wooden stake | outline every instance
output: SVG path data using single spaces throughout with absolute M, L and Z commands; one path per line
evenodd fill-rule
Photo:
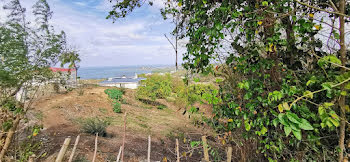
M 148 139 L 148 152 L 147 161 L 150 162 L 150 158 L 151 154 L 150 156 L 151 152 L 151 137 L 149 134 Z
M 122 150 L 122 146 L 120 146 L 119 152 L 117 157 L 117 161 L 115 162 L 119 162 Z
M 123 139 L 122 148 L 122 152 L 121 161 L 124 162 L 124 155 L 125 145 L 126 131 L 126 118 L 127 114 L 125 111 L 124 120 L 124 130 Z
M 206 136 L 202 136 L 203 147 L 204 155 L 204 160 L 207 162 L 209 162 L 209 157 L 208 148 Z
M 232 147 L 228 147 L 227 150 L 227 162 L 231 162 L 232 156 Z
M 179 142 L 177 138 L 176 141 L 176 148 L 177 158 L 177 162 L 180 162 L 180 157 L 179 146 Z
M 55 162 L 62 162 L 62 161 L 64 157 L 65 152 L 66 152 L 68 147 L 71 140 L 71 138 L 66 138 L 57 157 Z
M 68 162 L 72 162 L 76 149 L 80 138 L 80 135 L 78 135 L 75 142 L 74 146 L 69 159 Z
M 98 133 L 96 133 L 95 144 L 95 149 L 93 158 L 92 162 L 95 162 L 97 153 L 98 137 Z

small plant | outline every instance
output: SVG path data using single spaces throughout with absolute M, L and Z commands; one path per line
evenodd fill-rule
M 81 123 L 81 129 L 83 132 L 95 135 L 97 132 L 99 135 L 100 136 L 105 136 L 107 135 L 106 130 L 107 126 L 111 124 L 107 121 L 99 118 L 86 118 L 88 119 L 84 119 Z
M 60 87 L 58 83 L 53 83 L 53 89 L 55 93 L 59 93 Z
M 82 88 L 78 88 L 77 90 L 78 96 L 83 96 L 84 94 L 84 90 Z
M 84 155 L 80 155 L 76 157 L 73 161 L 74 162 L 89 162 L 89 161 Z
M 168 107 L 164 105 L 161 105 L 157 106 L 157 109 L 161 109 L 160 110 L 167 108 Z

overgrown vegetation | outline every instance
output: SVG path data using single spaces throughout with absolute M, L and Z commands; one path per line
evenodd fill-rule
M 106 89 L 105 92 L 109 97 L 111 99 L 112 99 L 113 110 L 115 113 L 119 113 L 123 112 L 121 110 L 121 103 L 122 99 L 123 91 L 122 91 L 118 89 Z
M 160 105 L 152 102 L 157 99 L 166 99 L 173 102 L 180 107 L 189 107 L 197 102 L 201 103 L 206 101 L 202 98 L 208 93 L 212 93 L 216 88 L 211 84 L 203 84 L 197 83 L 189 85 L 186 85 L 184 81 L 180 79 L 172 77 L 170 74 L 162 75 L 156 74 L 148 76 L 146 80 L 142 81 L 142 85 L 137 90 L 137 97 L 140 101 L 156 106 Z
M 213 107 L 214 118 L 207 119 L 217 131 L 222 133 L 235 132 L 242 135 L 240 139 L 235 139 L 231 136 L 226 136 L 223 140 L 233 145 L 240 144 L 253 147 L 241 147 L 241 159 L 250 161 L 252 157 L 247 155 L 254 149 L 270 161 L 281 159 L 288 161 L 347 161 L 346 141 L 349 137 L 347 128 L 349 119 L 349 98 L 350 80 L 348 59 L 349 55 L 348 40 L 346 36 L 350 9 L 350 4 L 346 0 L 312 1 L 285 0 L 281 1 L 268 0 L 264 1 L 252 1 L 248 0 L 238 1 L 210 1 L 176 0 L 166 2 L 165 8 L 161 10 L 165 16 L 169 15 L 180 14 L 181 20 L 174 30 L 174 34 L 189 40 L 186 46 L 187 50 L 183 57 L 185 61 L 184 68 L 206 74 L 210 73 L 225 79 L 220 81 L 220 90 L 207 93 L 205 98 Z M 108 18 L 117 18 L 124 17 L 142 4 L 148 4 L 140 0 L 129 3 L 125 0 L 116 2 Z M 167 5 L 174 2 L 179 5 Z M 217 67 L 213 62 L 219 63 Z

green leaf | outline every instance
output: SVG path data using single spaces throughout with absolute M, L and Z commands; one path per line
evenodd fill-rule
M 318 60 L 318 62 L 319 66 L 323 67 L 329 63 L 338 64 L 336 65 L 341 65 L 341 60 L 336 57 L 337 56 L 331 55 L 327 55 L 329 56 L 325 56 Z
M 285 126 L 289 126 L 289 124 L 288 123 L 284 117 L 285 117 L 285 114 L 281 113 L 278 115 L 279 122 Z
M 281 114 L 284 110 L 282 104 L 279 104 L 278 107 L 279 112 L 281 112 Z
M 329 122 L 330 120 L 332 124 L 333 123 L 334 126 L 337 127 L 339 126 L 339 121 L 334 119 L 330 117 L 329 119 L 328 117 Z
M 268 2 L 267 1 L 263 1 L 262 4 L 262 6 L 268 6 Z
M 200 80 L 200 78 L 193 78 L 194 82 L 199 82 Z
M 292 130 L 294 136 L 299 140 L 301 140 L 302 136 L 301 131 Z
M 290 108 L 287 102 L 284 102 L 283 105 L 284 110 L 290 110 Z
M 322 83 L 321 86 L 328 91 L 329 89 L 330 91 L 332 87 L 332 83 L 330 82 L 324 82 L 326 83 Z
M 350 83 L 348 83 L 345 85 L 345 89 L 349 90 L 350 88 Z
M 298 115 L 290 112 L 287 112 L 286 114 L 288 119 L 292 122 L 298 124 L 302 123 L 301 122 L 301 119 L 297 116 Z
M 266 127 L 263 127 L 260 132 L 261 132 L 261 135 L 263 135 L 268 131 Z
M 284 130 L 286 137 L 291 133 L 292 129 L 292 128 L 288 126 L 284 126 Z
M 251 128 L 251 124 L 250 126 L 249 121 L 245 121 L 245 127 L 246 131 L 249 131 Z
M 312 99 L 313 97 L 313 93 L 310 91 L 305 91 L 303 95 L 307 95 L 305 96 Z
M 343 96 L 346 96 L 347 94 L 347 92 L 345 91 L 341 91 L 341 93 L 339 93 Z
M 313 130 L 314 129 L 310 123 L 305 119 L 301 119 L 301 121 L 302 121 L 299 125 L 300 128 L 306 130 Z
M 223 81 L 224 80 L 220 78 L 216 78 L 216 83 L 219 83 Z
M 272 122 L 275 127 L 277 127 L 277 125 L 279 121 L 278 122 L 279 118 L 278 120 L 277 118 L 272 121 Z

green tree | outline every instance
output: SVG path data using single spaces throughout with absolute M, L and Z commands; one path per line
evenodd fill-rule
M 52 26 L 49 26 L 49 21 L 52 14 L 46 0 L 40 0 L 33 6 L 36 25 L 32 25 L 25 19 L 25 10 L 21 5 L 19 0 L 12 0 L 3 7 L 9 14 L 6 23 L 0 25 L 0 89 L 1 93 L 0 98 L 0 114 L 1 118 L 0 123 L 0 161 L 3 161 L 18 126 L 26 113 L 30 108 L 30 102 L 19 102 L 15 100 L 15 96 L 21 89 L 25 89 L 29 90 L 38 88 L 41 83 L 43 83 L 52 77 L 52 73 L 48 68 L 56 64 L 63 50 L 66 46 L 66 43 L 63 32 L 56 34 Z M 25 100 L 27 96 L 22 96 Z M 34 96 L 28 96 L 31 98 Z
M 309 1 L 287 0 L 278 1 L 272 0 L 261 1 L 241 0 L 206 1 L 176 0 L 180 9 L 165 5 L 165 11 L 178 10 L 181 14 L 180 28 L 184 31 L 182 37 L 188 38 L 187 51 L 184 55 L 184 68 L 206 73 L 213 73 L 218 76 L 225 78 L 220 84 L 220 92 L 207 98 L 221 98 L 213 107 L 214 116 L 210 121 L 215 128 L 221 132 L 236 131 L 242 135 L 241 142 L 245 144 L 254 141 L 258 145 L 256 150 L 269 160 L 282 159 L 286 160 L 335 161 L 344 161 L 344 142 L 348 137 L 345 129 L 350 117 L 346 112 L 349 102 L 349 72 L 347 40 L 346 36 L 350 7 L 349 2 L 342 0 L 335 0 L 327 1 L 321 0 Z M 129 1 L 125 0 L 116 2 L 113 9 L 110 13 L 109 18 L 117 18 L 124 17 L 142 4 L 143 1 Z M 246 160 L 253 157 L 246 157 L 247 153 L 243 153 L 241 159 Z M 222 119 L 228 119 L 229 123 L 221 123 Z M 213 69 L 213 63 L 219 63 L 218 67 Z M 254 148 L 241 151 L 254 151 Z M 232 143 L 236 142 L 226 139 Z
M 77 51 L 73 50 L 68 50 L 70 51 L 67 51 L 61 54 L 60 58 L 59 59 L 61 63 L 61 67 L 64 67 L 65 64 L 68 64 L 68 67 L 74 69 L 75 69 L 75 74 L 76 84 L 78 83 L 77 80 L 77 75 L 79 66 L 77 65 L 81 60 Z

